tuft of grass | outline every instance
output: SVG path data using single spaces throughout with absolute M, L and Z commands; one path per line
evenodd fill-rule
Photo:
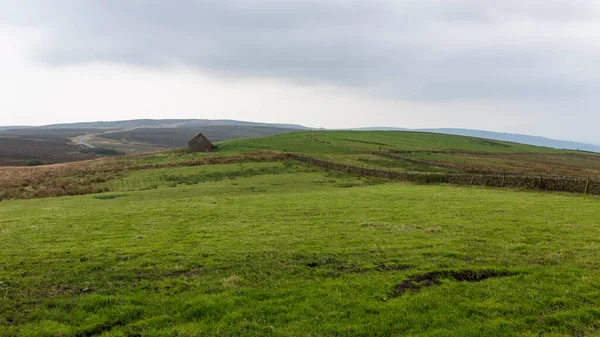
M 225 278 L 224 278 L 222 282 L 225 287 L 230 288 L 235 288 L 239 287 L 242 283 L 242 279 L 237 275 L 234 274 L 230 276 Z

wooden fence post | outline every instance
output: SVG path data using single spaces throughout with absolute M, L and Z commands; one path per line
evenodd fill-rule
M 584 194 L 588 194 L 589 190 L 590 180 L 588 177 L 587 180 L 585 188 Z

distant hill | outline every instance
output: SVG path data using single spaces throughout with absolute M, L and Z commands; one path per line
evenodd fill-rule
M 307 128 L 301 125 L 287 124 L 281 124 L 261 123 L 231 120 L 185 119 L 139 119 L 135 120 L 111 121 L 84 122 L 76 123 L 55 124 L 42 126 L 39 128 L 48 129 L 84 129 L 88 128 L 99 129 L 121 129 L 144 128 L 166 128 L 170 127 L 191 128 L 195 128 L 209 126 L 233 126 L 256 127 L 266 127 L 292 129 L 302 130 Z
M 32 127 L 24 126 L 0 126 L 0 131 L 14 130 L 19 129 L 25 129 L 30 128 Z
M 371 127 L 369 128 L 360 128 L 357 130 L 380 130 L 403 131 L 413 131 L 445 134 L 465 136 L 512 142 L 531 145 L 554 148 L 561 149 L 578 150 L 583 151 L 596 152 L 600 153 L 600 145 L 589 144 L 569 141 L 558 140 L 537 136 L 518 134 L 493 132 L 489 131 L 454 128 L 437 128 L 415 129 L 398 128 L 376 127 Z
M 57 124 L 35 127 L 0 127 L 0 166 L 11 165 L 49 164 L 90 159 L 117 153 L 125 154 L 156 151 L 176 147 L 186 147 L 188 140 L 199 132 L 203 132 L 208 138 L 215 142 L 233 139 L 259 137 L 309 129 L 303 126 L 288 124 L 273 124 L 228 120 L 182 119 L 168 119 L 162 120 L 142 119 L 140 120 L 110 121 Z
M 152 128 L 138 128 L 131 130 L 119 131 L 101 134 L 98 137 L 106 139 L 131 143 L 141 143 L 148 144 L 160 147 L 183 147 L 187 146 L 187 141 L 197 134 L 200 131 L 209 139 L 213 142 L 217 142 L 234 139 L 260 137 L 285 133 L 295 131 L 301 131 L 295 129 L 278 127 L 252 126 L 213 125 L 209 126 L 204 125 L 200 127 L 188 127 Z
M 541 146 L 563 149 L 578 150 L 584 151 L 600 152 L 600 146 L 598 145 L 552 139 L 544 137 L 507 133 L 502 133 L 486 131 L 465 129 L 441 128 L 443 129 L 422 129 L 418 131 L 468 136 L 513 142 Z

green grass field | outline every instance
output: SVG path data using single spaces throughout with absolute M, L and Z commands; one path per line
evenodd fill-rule
M 292 163 L 246 163 L 238 164 L 166 168 L 122 172 L 121 178 L 97 183 L 111 189 L 110 193 L 71 197 L 2 201 L 0 210 L 0 336 L 515 336 L 592 336 L 600 333 L 600 224 L 598 214 L 600 198 L 591 196 L 442 185 L 419 185 L 363 179 Z M 224 152 L 233 142 L 221 145 Z

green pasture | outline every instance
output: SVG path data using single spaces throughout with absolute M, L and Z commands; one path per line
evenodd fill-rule
M 0 336 L 587 336 L 598 335 L 600 324 L 600 236 L 599 197 L 445 185 L 421 185 L 362 179 L 292 163 L 246 163 L 123 172 L 121 179 L 106 182 L 113 192 L 103 194 L 0 202 Z M 457 274 L 472 277 L 463 280 Z

